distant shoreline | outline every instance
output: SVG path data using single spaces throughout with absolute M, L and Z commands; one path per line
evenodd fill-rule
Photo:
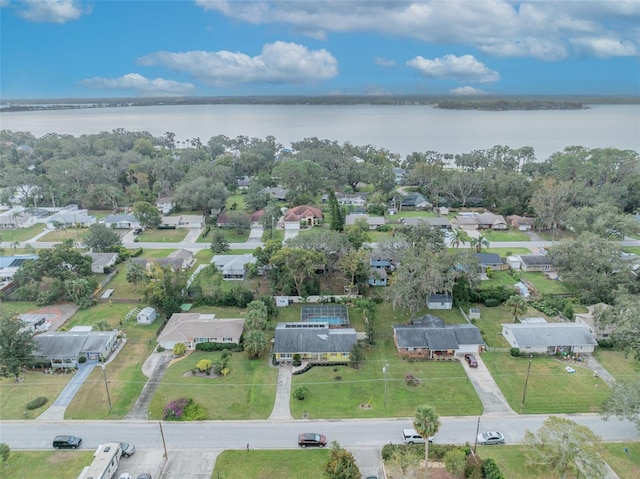
M 432 96 L 408 96 L 317 96 L 311 97 L 299 96 L 187 97 L 155 98 L 63 99 L 5 100 L 0 108 L 0 112 L 11 112 L 105 108 L 157 106 L 212 105 L 333 105 L 339 106 L 364 105 L 397 106 L 402 105 L 429 106 L 442 109 L 498 111 L 515 110 L 577 110 L 586 108 L 590 104 L 640 104 L 640 97 L 585 96 L 481 96 L 456 98 Z

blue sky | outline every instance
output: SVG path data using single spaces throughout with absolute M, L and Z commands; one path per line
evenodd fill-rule
M 487 0 L 383 1 L 354 0 L 236 1 L 199 0 L 151 1 L 0 0 L 0 95 L 1 99 L 178 96 L 288 95 L 517 94 L 599 94 L 640 95 L 640 0 L 491 1 Z

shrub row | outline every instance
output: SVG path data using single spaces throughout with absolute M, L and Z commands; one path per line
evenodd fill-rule
M 42 407 L 49 400 L 45 397 L 39 397 L 31 401 L 26 404 L 26 409 L 31 410 L 33 410 Z
M 236 351 L 241 351 L 241 347 L 239 345 L 232 343 L 202 342 L 204 343 L 196 343 L 196 350 L 201 351 L 207 352 L 227 350 Z

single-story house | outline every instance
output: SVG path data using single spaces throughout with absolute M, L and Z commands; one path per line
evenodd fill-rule
M 46 220 L 46 228 L 52 230 L 69 227 L 77 226 L 86 228 L 97 223 L 97 219 L 95 216 L 89 215 L 87 210 L 72 210 L 68 211 L 61 211 L 50 216 Z
M 370 267 L 378 269 L 385 269 L 389 273 L 395 271 L 396 267 L 393 263 L 392 259 L 383 254 L 381 250 L 377 249 L 373 249 L 370 254 Z
M 217 270 L 222 272 L 223 278 L 225 280 L 244 280 L 248 270 L 248 264 L 257 264 L 257 258 L 249 253 L 239 255 L 214 255 L 211 261 L 215 266 Z
M 420 193 L 410 193 L 402 198 L 401 207 L 406 208 L 427 209 L 432 208 L 433 205 Z
M 319 362 L 348 362 L 354 345 L 357 341 L 357 334 L 354 328 L 330 328 L 329 323 L 315 322 L 279 322 L 276 327 L 272 352 L 274 363 L 285 362 L 292 362 L 294 355 L 299 355 L 302 361 Z
M 434 229 L 445 230 L 443 229 L 450 230 L 451 228 L 451 224 L 448 218 L 439 216 L 440 217 L 418 217 L 404 218 L 400 221 L 406 226 L 412 226 L 424 223 L 428 224 Z
M 381 216 L 370 216 L 367 214 L 347 214 L 345 220 L 345 225 L 350 226 L 355 225 L 358 220 L 365 220 L 370 230 L 375 230 L 379 226 L 385 226 L 385 218 Z
M 103 221 L 104 225 L 110 228 L 121 229 L 132 229 L 141 228 L 140 224 L 136 217 L 132 214 L 119 214 L 115 215 L 110 215 L 106 217 Z
M 22 208 L 19 209 L 15 208 L 0 214 L 0 229 L 9 229 L 7 230 L 22 228 L 26 228 L 35 224 L 35 219 L 33 215 Z
M 91 265 L 91 269 L 93 273 L 102 274 L 105 272 L 105 268 L 109 268 L 115 265 L 117 261 L 118 257 L 118 253 L 89 253 L 91 252 L 83 254 L 90 257 L 92 261 Z
M 453 305 L 453 299 L 451 293 L 435 293 L 437 294 L 432 294 L 427 297 L 427 309 L 452 309 Z
M 262 192 L 268 194 L 270 198 L 274 199 L 278 201 L 286 201 L 287 199 L 288 190 L 284 189 L 280 187 L 267 187 L 262 190 Z
M 158 228 L 163 229 L 177 229 L 178 227 L 179 222 L 180 218 L 179 216 L 162 216 L 159 223 Z
M 478 273 L 486 273 L 488 268 L 491 268 L 491 270 L 498 271 L 502 269 L 504 264 L 499 254 L 493 253 L 474 253 L 477 259 L 480 267 Z
M 158 337 L 157 341 L 160 346 L 171 351 L 176 344 L 181 343 L 185 344 L 187 350 L 195 350 L 197 344 L 206 342 L 239 344 L 245 322 L 244 318 L 216 318 L 215 314 L 183 313 L 174 313 L 171 317 Z
M 551 257 L 547 255 L 535 254 L 529 255 L 517 255 L 521 263 L 520 267 L 523 271 L 528 272 L 546 272 L 555 271 L 552 261 Z
M 294 223 L 296 222 L 308 227 L 319 225 L 323 217 L 322 210 L 313 206 L 305 205 L 301 205 L 288 209 L 284 214 L 284 223 Z
M 489 212 L 485 212 L 477 215 L 478 221 L 478 229 L 508 230 L 508 225 L 505 218 L 501 215 L 499 215 Z
M 33 339 L 35 344 L 33 355 L 38 362 L 50 362 L 52 368 L 76 368 L 80 357 L 85 357 L 89 360 L 97 361 L 108 359 L 117 346 L 119 331 L 82 331 L 73 330 L 69 331 L 51 331 L 36 335 Z
M 203 228 L 205 225 L 205 215 L 179 215 L 178 228 Z
M 145 307 L 137 314 L 136 319 L 137 324 L 152 324 L 157 318 L 157 313 L 154 307 Z
M 608 339 L 614 330 L 613 325 L 607 325 L 603 328 L 598 326 L 595 321 L 595 313 L 597 312 L 612 307 L 605 303 L 599 303 L 594 305 L 588 306 L 589 313 L 575 314 L 575 323 L 580 324 L 587 327 L 596 338 L 599 341 Z
M 188 259 L 177 257 L 167 257 L 165 258 L 131 258 L 129 261 L 139 265 L 144 269 L 149 270 L 155 265 L 162 267 L 169 267 L 174 270 L 183 269 L 188 269 L 193 261 Z
M 360 195 L 347 195 L 339 193 L 336 193 L 336 197 L 338 204 L 342 205 L 362 207 L 366 205 L 366 198 Z
M 510 324 L 502 324 L 502 334 L 511 346 L 519 349 L 523 352 L 556 354 L 557 353 L 593 353 L 597 345 L 597 341 L 589 328 L 581 324 L 571 323 L 514 323 Z
M 167 257 L 173 260 L 180 259 L 183 263 L 182 269 L 190 268 L 196 262 L 195 255 L 192 251 L 182 248 L 183 249 L 176 250 L 170 253 Z
M 0 291 L 6 287 L 10 287 L 10 285 L 13 281 L 14 276 L 19 269 L 21 268 L 25 261 L 37 259 L 39 255 L 17 255 L 15 256 L 0 256 Z
M 446 325 L 442 319 L 432 316 L 423 322 L 418 318 L 410 325 L 393 325 L 394 339 L 398 352 L 403 356 L 427 358 L 431 359 L 440 358 L 452 358 L 463 353 L 478 353 L 486 347 L 480 331 L 476 326 L 469 324 Z
M 535 223 L 536 219 L 535 217 L 525 217 L 517 215 L 511 215 L 506 218 L 509 225 L 510 226 L 520 231 L 531 231 Z

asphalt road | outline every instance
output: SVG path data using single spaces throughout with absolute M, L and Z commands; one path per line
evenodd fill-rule
M 0 442 L 6 443 L 14 450 L 50 450 L 53 437 L 59 434 L 74 434 L 83 438 L 82 449 L 93 450 L 105 440 L 116 440 L 134 443 L 138 449 L 163 449 L 161 426 L 164 433 L 167 452 L 178 449 L 244 449 L 248 443 L 252 449 L 280 449 L 297 448 L 297 435 L 302 432 L 318 432 L 326 435 L 329 441 L 338 441 L 342 447 L 380 447 L 387 443 L 401 443 L 401 429 L 412 427 L 412 417 L 397 419 L 349 420 L 233 421 L 166 422 L 148 421 L 57 421 L 53 422 L 15 421 L 0 421 Z M 468 442 L 473 444 L 477 431 L 497 430 L 504 433 L 507 444 L 521 443 L 526 430 L 536 431 L 548 416 L 544 415 L 501 416 L 481 417 L 478 427 L 478 417 L 442 417 L 440 429 L 434 442 L 461 444 Z M 598 415 L 590 414 L 558 415 L 589 427 L 606 442 L 639 441 L 638 431 L 630 421 L 613 420 L 603 421 Z

